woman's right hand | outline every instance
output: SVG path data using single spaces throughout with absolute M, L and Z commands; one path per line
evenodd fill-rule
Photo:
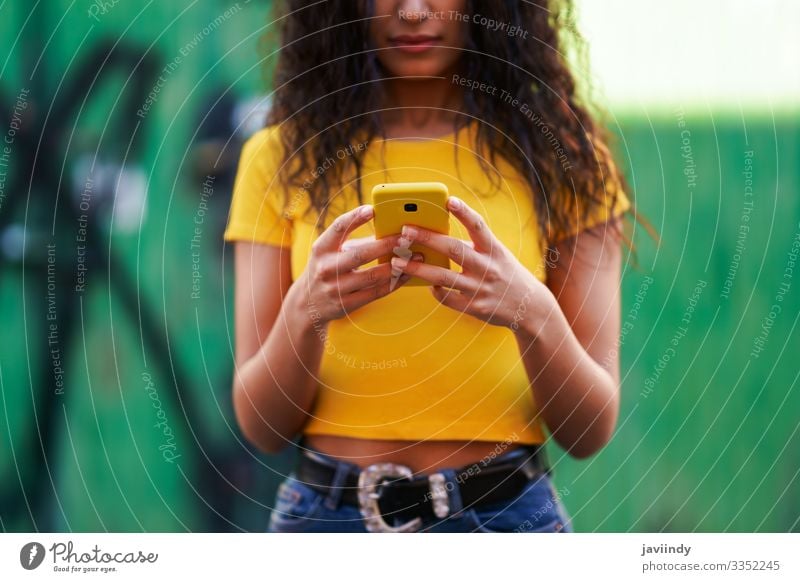
M 391 286 L 392 269 L 390 261 L 363 269 L 358 268 L 383 256 L 393 254 L 393 249 L 401 243 L 400 234 L 376 240 L 373 236 L 346 240 L 350 232 L 373 219 L 374 211 L 372 205 L 363 205 L 339 216 L 312 244 L 310 258 L 305 270 L 293 287 L 297 287 L 302 294 L 303 306 L 308 309 L 310 317 L 320 324 L 324 325 L 396 290 L 410 279 L 410 275 L 402 274 L 394 287 Z M 422 260 L 422 254 L 414 253 L 411 260 Z

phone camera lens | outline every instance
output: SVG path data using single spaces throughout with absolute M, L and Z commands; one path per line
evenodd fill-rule
M 404 206 L 404 210 L 407 212 L 416 212 L 417 210 L 417 205 L 414 203 L 406 203 Z

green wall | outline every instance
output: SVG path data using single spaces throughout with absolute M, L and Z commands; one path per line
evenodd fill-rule
M 87 14 L 93 3 L 51 1 L 31 13 L 14 3 L 0 7 L 3 53 L 8 55 L 0 74 L 3 95 L 11 96 L 28 86 L 41 125 L 49 105 L 94 45 L 119 38 L 156 56 L 161 68 L 181 56 L 139 127 L 143 149 L 127 163 L 144 169 L 148 180 L 147 205 L 140 230 L 127 233 L 98 224 L 114 257 L 109 276 L 128 275 L 142 312 L 128 308 L 102 268 L 93 271 L 76 318 L 65 367 L 66 387 L 57 401 L 55 446 L 45 474 L 48 505 L 35 527 L 55 530 L 176 531 L 217 528 L 261 530 L 280 474 L 288 468 L 292 458 L 243 455 L 230 404 L 231 337 L 231 264 L 209 222 L 203 229 L 198 246 L 202 274 L 200 299 L 192 299 L 192 237 L 203 185 L 192 173 L 192 137 L 203 100 L 219 87 L 243 98 L 258 93 L 262 79 L 256 47 L 268 11 L 261 3 L 185 2 L 118 3 L 95 20 Z M 800 461 L 797 318 L 800 311 L 800 281 L 783 277 L 793 241 L 800 231 L 798 117 L 746 110 L 740 115 L 715 115 L 711 111 L 686 116 L 681 128 L 677 114 L 626 117 L 617 124 L 618 149 L 632 184 L 638 208 L 662 235 L 658 248 L 639 224 L 635 230 L 638 266 L 627 263 L 623 288 L 623 403 L 617 436 L 601 454 L 583 462 L 565 458 L 553 447 L 557 486 L 580 531 L 798 531 L 800 514 Z M 0 481 L 11 486 L 31 468 L 23 437 L 37 435 L 31 401 L 47 369 L 40 362 L 46 339 L 36 315 L 46 309 L 46 300 L 35 291 L 45 275 L 44 244 L 57 240 L 57 260 L 70 264 L 75 241 L 49 235 L 53 192 L 32 191 L 11 214 L 8 199 L 0 207 L 0 219 L 43 232 L 43 238 L 30 237 L 26 264 L 4 257 L 0 277 L 0 377 L 3 413 L 0 417 Z M 119 93 L 127 78 L 120 74 L 87 92 L 90 96 L 79 115 L 62 121 L 65 159 L 39 161 L 43 164 L 66 164 L 65 177 L 81 153 L 100 151 L 105 159 L 123 160 L 127 143 L 116 131 Z M 203 487 L 215 473 L 205 458 L 234 460 L 223 470 L 242 490 L 220 482 L 216 497 Z M 0 517 L 7 532 L 34 528 L 26 512 L 4 509 Z M 140 322 L 148 313 L 168 347 L 161 349 L 142 340 Z M 749 227 L 728 297 L 722 297 L 743 223 Z M 177 460 L 164 460 L 165 435 L 158 422 L 167 419 Z M 745 198 L 745 154 L 752 150 L 753 196 Z M 768 314 L 783 281 L 790 283 L 774 321 Z M 750 356 L 766 317 L 770 324 L 762 353 Z M 687 130 L 696 179 L 685 175 Z M 232 12 L 208 35 L 202 31 L 229 8 Z M 173 373 L 188 378 L 176 400 Z M 230 523 L 208 521 L 217 512 L 229 516 Z M 214 506 L 210 499 L 227 499 L 228 508 Z M 689 307 L 694 307 L 688 325 L 680 322 Z M 706 283 L 691 306 L 697 282 Z M 754 202 L 744 223 L 745 201 Z M 42 55 L 33 80 L 28 72 Z M 196 41 L 185 57 L 180 50 Z M 167 361 L 166 374 L 155 363 Z

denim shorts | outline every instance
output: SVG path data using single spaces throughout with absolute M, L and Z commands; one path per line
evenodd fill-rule
M 419 531 L 448 533 L 471 532 L 545 533 L 549 532 L 568 533 L 573 531 L 571 520 L 548 474 L 540 473 L 530 480 L 519 494 L 514 498 L 477 507 L 463 507 L 458 488 L 456 469 L 441 469 L 441 473 L 445 475 L 451 511 L 449 517 L 425 519 Z M 299 481 L 293 471 L 279 486 L 274 508 L 271 512 L 268 527 L 268 532 L 347 533 L 367 533 L 358 507 L 343 503 L 337 499 L 335 493 L 322 493 Z M 525 448 L 519 448 L 498 456 L 494 462 L 511 459 L 529 454 Z M 343 468 L 338 474 L 345 475 L 344 468 L 353 468 L 351 464 L 317 453 Z M 394 526 L 402 524 L 387 519 Z

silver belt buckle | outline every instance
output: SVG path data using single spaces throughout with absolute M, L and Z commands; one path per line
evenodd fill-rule
M 399 526 L 392 526 L 385 521 L 378 505 L 380 494 L 377 489 L 382 479 L 386 478 L 409 479 L 413 478 L 413 471 L 408 467 L 392 463 L 376 463 L 365 468 L 359 473 L 358 492 L 359 510 L 364 519 L 366 528 L 370 532 L 388 532 L 397 533 L 418 531 L 422 524 L 422 517 L 417 517 Z

